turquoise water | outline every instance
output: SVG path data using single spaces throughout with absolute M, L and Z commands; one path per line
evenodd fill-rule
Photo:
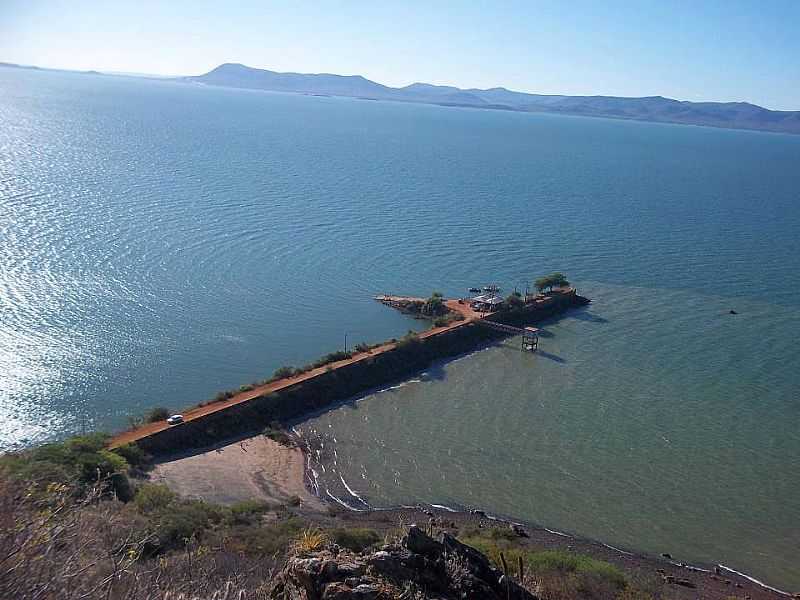
M 800 356 L 796 351 L 800 297 L 800 137 L 653 124 L 261 93 L 120 78 L 0 69 L 0 445 L 11 448 L 94 427 L 113 428 L 156 404 L 177 409 L 270 373 L 282 364 L 301 364 L 350 342 L 391 338 L 418 324 L 370 300 L 377 292 L 462 294 L 468 286 L 495 281 L 510 289 L 554 269 L 563 270 L 594 303 L 588 310 L 547 325 L 539 356 L 521 354 L 514 340 L 435 367 L 414 382 L 364 398 L 299 425 L 311 438 L 324 440 L 322 485 L 347 502 L 358 504 L 340 480 L 373 505 L 418 501 L 478 506 L 635 549 L 671 553 L 685 560 L 719 561 L 783 587 L 800 588 L 796 556 L 800 546 Z

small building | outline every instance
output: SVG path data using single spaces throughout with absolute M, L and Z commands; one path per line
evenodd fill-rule
M 472 309 L 481 312 L 493 312 L 501 308 L 505 301 L 503 297 L 497 294 L 487 293 L 472 298 L 470 302 Z

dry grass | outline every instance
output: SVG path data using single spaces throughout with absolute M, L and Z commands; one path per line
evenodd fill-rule
M 148 549 L 153 540 L 146 521 L 135 512 L 134 508 L 115 501 L 102 500 L 99 490 L 93 490 L 78 499 L 67 485 L 52 485 L 36 490 L 18 486 L 0 473 L 0 598 L 22 600 L 131 600 L 250 599 L 267 599 L 265 583 L 272 579 L 271 563 L 248 558 L 221 548 L 211 550 L 192 541 L 179 553 L 148 559 Z
M 329 539 L 327 535 L 321 530 L 317 528 L 305 528 L 292 544 L 291 549 L 294 554 L 306 554 L 319 550 L 328 543 Z

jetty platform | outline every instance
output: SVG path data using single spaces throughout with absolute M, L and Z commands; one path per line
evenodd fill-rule
M 355 352 L 348 358 L 321 366 L 302 373 L 270 382 L 236 394 L 224 400 L 211 401 L 206 404 L 187 409 L 182 412 L 183 422 L 176 425 L 170 425 L 163 421 L 148 423 L 116 435 L 111 440 L 108 446 L 112 449 L 156 435 L 166 430 L 182 428 L 189 422 L 201 420 L 212 415 L 252 401 L 270 394 L 283 391 L 326 374 L 395 350 L 399 342 L 388 342 L 361 352 Z M 443 326 L 431 328 L 417 334 L 417 339 L 422 340 L 441 335 L 453 330 L 477 324 L 511 334 L 525 335 L 525 330 L 497 322 L 503 312 L 484 312 L 474 309 L 468 299 L 445 299 L 444 303 L 448 309 L 463 316 L 463 320 L 454 320 Z M 533 310 L 540 308 L 546 309 L 551 305 L 563 303 L 565 297 L 574 297 L 576 293 L 573 288 L 563 288 L 530 300 L 529 307 Z M 397 307 L 403 302 L 414 301 L 424 302 L 426 299 L 407 296 L 378 295 L 374 299 L 388 306 Z

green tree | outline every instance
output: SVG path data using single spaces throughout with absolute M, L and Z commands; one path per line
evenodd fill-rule
M 568 286 L 569 282 L 563 273 L 555 272 L 548 275 L 540 277 L 534 281 L 534 285 L 540 292 L 546 289 L 552 291 L 553 287 L 559 286 L 560 287 Z

